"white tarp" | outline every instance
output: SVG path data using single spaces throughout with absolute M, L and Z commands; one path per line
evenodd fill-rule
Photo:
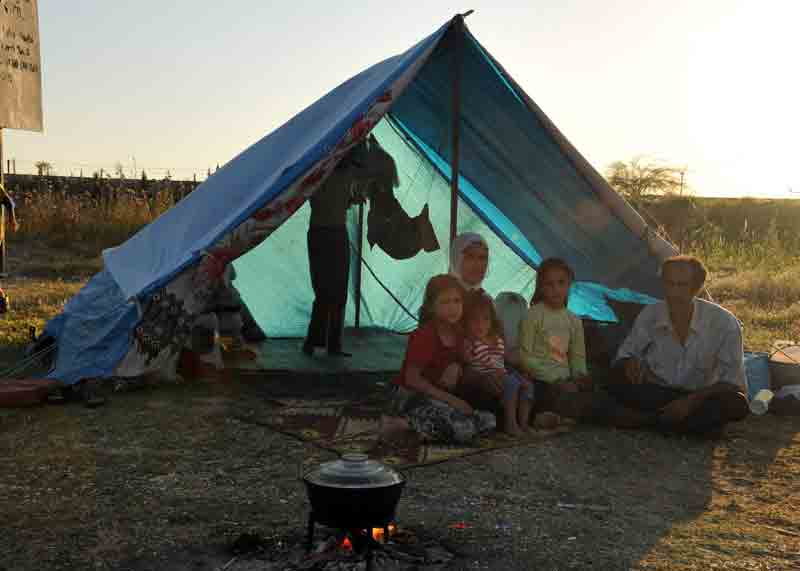
M 6 128 L 43 131 L 41 87 L 41 71 L 37 0 L 0 0 L 0 128 Z

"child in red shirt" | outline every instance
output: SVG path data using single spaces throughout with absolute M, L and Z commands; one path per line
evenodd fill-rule
M 483 412 L 475 412 L 468 403 L 453 393 L 462 374 L 462 369 L 459 363 L 463 338 L 461 319 L 463 310 L 464 290 L 457 280 L 451 276 L 444 274 L 434 277 L 429 281 L 420 313 L 419 327 L 410 335 L 403 365 L 399 377 L 393 382 L 413 394 L 412 400 L 416 401 L 404 417 L 383 417 L 382 430 L 385 434 L 410 428 L 435 440 L 444 441 L 467 442 L 483 431 L 494 427 L 494 415 Z

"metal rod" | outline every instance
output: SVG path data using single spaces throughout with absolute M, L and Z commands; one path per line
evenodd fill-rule
M 457 15 L 454 20 L 451 30 L 451 42 L 454 42 L 453 62 L 452 91 L 451 155 L 451 198 L 450 221 L 450 243 L 451 249 L 457 233 L 457 215 L 459 170 L 460 152 L 460 127 L 461 105 L 461 82 L 463 58 L 464 23 L 462 15 Z
M 357 330 L 360 326 L 361 300 L 362 292 L 362 260 L 364 217 L 364 202 L 358 203 L 358 259 L 356 267 L 356 281 L 355 304 L 355 327 Z
M 307 542 L 306 544 L 308 554 L 313 550 L 313 541 L 315 526 L 315 519 L 313 513 L 311 513 L 308 520 L 307 535 Z
M 0 238 L 2 239 L 2 243 L 0 243 L 0 276 L 4 278 L 7 273 L 7 247 L 6 224 L 6 210 L 5 205 L 0 205 Z M 0 185 L 3 189 L 3 193 L 6 193 L 5 186 L 5 182 L 3 164 L 3 128 L 0 126 Z

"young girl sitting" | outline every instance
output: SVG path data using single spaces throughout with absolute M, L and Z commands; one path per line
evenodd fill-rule
M 574 393 L 591 388 L 591 380 L 588 375 L 582 321 L 567 308 L 569 290 L 574 278 L 573 270 L 561 259 L 551 258 L 544 261 L 538 270 L 536 287 L 527 316 L 520 325 L 520 365 L 525 373 L 536 379 L 537 396 L 545 409 L 549 409 L 562 414 L 569 414 L 570 406 L 565 406 L 576 399 L 562 398 L 566 393 Z
M 409 337 L 405 358 L 399 377 L 395 381 L 400 393 L 410 393 L 408 400 L 402 407 L 403 417 L 382 417 L 382 430 L 384 436 L 409 428 L 433 440 L 444 442 L 463 443 L 471 441 L 479 434 L 495 427 L 495 418 L 490 412 L 474 411 L 470 404 L 453 394 L 462 373 L 459 359 L 463 339 L 461 323 L 464 297 L 464 291 L 456 278 L 448 275 L 437 275 L 429 281 L 420 313 L 419 326 Z
M 468 294 L 464 320 L 466 332 L 466 338 L 464 344 L 464 360 L 477 374 L 488 375 L 501 379 L 503 383 L 504 431 L 511 435 L 518 436 L 530 430 L 529 424 L 534 392 L 532 383 L 513 372 L 506 369 L 505 362 L 505 346 L 503 336 L 503 327 L 496 314 L 492 300 L 481 290 Z

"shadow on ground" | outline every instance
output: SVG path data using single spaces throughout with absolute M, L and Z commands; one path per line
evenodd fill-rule
M 386 376 L 248 375 L 227 384 L 186 383 L 115 396 L 106 407 L 90 410 L 76 403 L 20 410 L 0 410 L 0 511 L 4 514 L 0 539 L 0 569 L 28 570 L 57 569 L 212 570 L 229 563 L 228 571 L 258 568 L 259 561 L 235 560 L 224 550 L 243 532 L 257 532 L 271 542 L 301 537 L 308 506 L 297 472 L 302 463 L 329 460 L 332 453 L 235 418 L 245 409 L 274 406 L 268 399 L 277 395 L 334 396 L 361 394 Z M 790 568 L 799 549 L 787 518 L 793 517 L 785 503 L 798 507 L 793 478 L 797 478 L 796 418 L 749 418 L 718 444 L 643 433 L 583 428 L 551 440 L 410 470 L 398 517 L 402 524 L 438 535 L 462 554 L 452 569 L 687 569 L 713 565 L 747 569 L 749 560 L 767 568 Z

